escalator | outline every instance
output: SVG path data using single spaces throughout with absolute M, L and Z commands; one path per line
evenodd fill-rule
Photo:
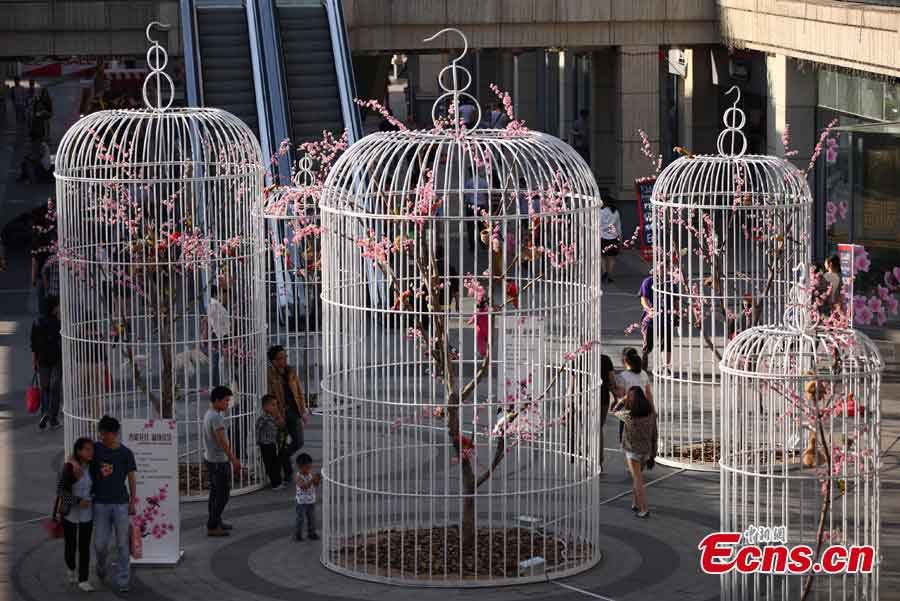
M 340 0 L 180 0 L 188 105 L 216 107 L 229 111 L 244 121 L 260 139 L 266 163 L 274 154 L 282 139 L 289 138 L 294 145 L 320 138 L 324 129 L 337 135 L 346 128 L 351 142 L 362 136 L 359 112 L 353 102 L 355 91 L 351 60 Z M 290 161 L 290 157 L 281 157 L 281 161 Z
M 289 124 L 289 136 L 294 145 L 321 138 L 323 129 L 339 135 L 345 126 L 340 103 L 338 81 L 331 35 L 325 6 L 288 6 L 277 6 L 277 17 L 279 29 Z
M 241 1 L 225 2 L 221 0 L 207 4 L 199 0 L 195 3 L 189 2 L 182 3 L 192 5 L 192 23 L 185 22 L 185 30 L 192 29 L 193 44 L 185 44 L 186 67 L 192 67 L 189 63 L 193 62 L 193 73 L 188 73 L 188 100 L 191 105 L 221 108 L 233 114 L 245 122 L 259 139 L 260 132 L 250 33 L 245 5 Z

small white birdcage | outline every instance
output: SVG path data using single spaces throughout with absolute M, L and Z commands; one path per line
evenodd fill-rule
M 600 378 L 599 194 L 589 168 L 572 148 L 552 136 L 526 130 L 511 114 L 511 101 L 503 96 L 510 120 L 506 129 L 478 129 L 481 110 L 465 90 L 472 79 L 456 61 L 441 71 L 439 81 L 446 93 L 434 104 L 435 129 L 375 133 L 350 146 L 328 175 L 322 198 L 323 294 L 325 373 L 323 380 L 324 447 L 323 564 L 355 578 L 422 586 L 483 586 L 560 578 L 592 567 L 599 559 L 598 479 L 602 457 L 599 398 Z M 447 118 L 436 115 L 449 99 Z
M 298 161 L 298 168 L 289 185 L 276 185 L 266 190 L 262 213 L 266 226 L 266 245 L 268 250 L 263 282 L 266 292 L 268 308 L 268 333 L 267 346 L 280 345 L 287 351 L 290 363 L 297 370 L 307 394 L 307 402 L 314 404 L 318 397 L 322 366 L 321 325 L 321 267 L 320 220 L 318 198 L 320 189 L 311 159 L 305 156 Z
M 228 112 L 206 108 L 172 109 L 173 82 L 165 72 L 166 52 L 151 36 L 152 22 L 146 30 L 151 45 L 146 58 L 153 69 L 144 84 L 145 110 L 104 110 L 82 117 L 64 134 L 56 163 L 66 441 L 95 434 L 95 424 L 105 413 L 118 418 L 175 419 L 178 427 L 181 498 L 200 498 L 206 485 L 201 427 L 212 386 L 227 385 L 235 394 L 226 419 L 228 437 L 244 468 L 234 476 L 235 493 L 255 489 L 262 481 L 254 428 L 259 398 L 264 390 L 264 291 L 254 284 L 262 267 L 262 220 L 251 215 L 251 207 L 261 202 L 263 173 L 259 143 L 246 125 Z
M 879 599 L 880 546 L 880 388 L 883 363 L 876 347 L 866 335 L 853 329 L 817 325 L 818 309 L 807 300 L 790 310 L 782 326 L 756 326 L 738 334 L 724 350 L 721 366 L 721 531 L 747 533 L 741 544 L 750 544 L 754 533 L 776 534 L 789 548 L 807 544 L 815 551 L 814 562 L 822 561 L 822 551 L 832 545 L 873 547 L 871 571 L 830 575 L 815 572 L 790 576 L 774 573 L 740 574 L 732 571 L 721 578 L 723 601 L 826 599 Z M 777 562 L 768 568 L 779 570 Z
M 811 256 L 811 216 L 812 196 L 804 174 L 787 160 L 770 156 L 744 155 L 747 143 L 741 130 L 746 119 L 737 106 L 741 93 L 724 118 L 726 128 L 719 136 L 719 155 L 683 156 L 663 169 L 652 192 L 654 256 L 652 274 L 653 318 L 645 315 L 641 325 L 653 378 L 653 394 L 659 418 L 659 462 L 684 468 L 716 470 L 719 456 L 718 364 L 727 341 L 750 326 L 777 323 L 784 309 L 784 301 L 793 282 L 792 269 L 798 263 L 808 264 Z M 732 135 L 729 151 L 725 148 L 728 135 Z

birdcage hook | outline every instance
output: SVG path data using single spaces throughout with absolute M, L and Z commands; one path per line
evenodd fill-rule
M 145 31 L 147 39 L 151 44 L 146 55 L 147 63 L 151 70 L 145 78 L 142 88 L 142 93 L 145 105 L 149 108 L 159 111 L 164 111 L 171 107 L 174 99 L 174 82 L 165 71 L 168 61 L 168 55 L 164 47 L 150 34 L 154 27 L 166 32 L 171 28 L 171 24 L 164 24 L 157 21 L 150 22 Z M 156 93 L 155 104 L 149 99 L 148 86 L 152 77 L 155 81 Z M 167 83 L 169 90 L 164 103 L 162 88 L 162 80 Z
M 742 130 L 746 123 L 746 115 L 738 106 L 741 99 L 741 92 L 739 86 L 732 86 L 724 95 L 730 95 L 733 91 L 736 95 L 732 107 L 726 110 L 723 116 L 723 122 L 725 129 L 720 132 L 717 141 L 717 147 L 720 155 L 725 156 L 738 157 L 743 156 L 747 149 L 747 140 L 745 135 Z M 725 137 L 730 134 L 730 139 L 729 152 L 725 153 Z M 740 143 L 740 150 L 735 152 L 736 142 Z
M 447 98 L 451 98 L 451 107 L 449 113 L 453 119 L 453 126 L 456 132 L 464 134 L 473 131 L 481 121 L 482 113 L 481 108 L 476 98 L 466 91 L 471 86 L 472 77 L 469 71 L 458 63 L 464 58 L 468 50 L 468 41 L 463 32 L 455 28 L 445 28 L 422 41 L 429 43 L 445 33 L 457 33 L 463 41 L 463 48 L 461 53 L 451 60 L 450 64 L 441 69 L 438 75 L 438 84 L 444 92 L 434 101 L 432 109 L 432 119 L 436 126 L 439 122 L 438 109 L 441 103 Z M 460 97 L 466 97 L 471 100 L 476 109 L 476 118 L 469 128 L 460 123 L 459 113 Z M 446 74 L 450 74 L 451 84 L 445 84 L 444 78 Z M 465 75 L 465 84 L 460 86 L 460 75 Z

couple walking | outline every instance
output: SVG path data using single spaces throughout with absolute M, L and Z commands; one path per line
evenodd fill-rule
M 96 569 L 98 579 L 105 580 L 107 571 L 107 556 L 112 542 L 116 556 L 116 582 L 120 593 L 128 593 L 130 585 L 130 516 L 135 513 L 136 495 L 136 465 L 133 453 L 119 441 L 120 423 L 110 416 L 103 416 L 98 425 L 100 440 L 95 442 L 88 438 L 79 438 L 74 444 L 73 451 L 61 470 L 57 486 L 57 498 L 54 508 L 54 519 L 62 520 L 64 537 L 64 556 L 69 581 L 85 593 L 95 590 L 89 580 L 90 553 L 92 538 L 97 560 Z

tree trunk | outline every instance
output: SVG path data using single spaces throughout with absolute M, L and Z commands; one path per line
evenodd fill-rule
M 161 388 L 160 393 L 160 399 L 158 408 L 161 419 L 173 419 L 174 372 L 171 341 L 171 329 L 165 314 L 161 314 L 160 333 L 161 370 L 160 379 Z
M 461 523 L 461 539 L 462 543 L 461 554 L 462 557 L 474 557 L 475 551 L 476 529 L 475 502 L 474 494 L 476 489 L 475 484 L 474 472 L 469 459 L 465 458 L 462 461 L 462 476 L 463 480 L 462 485 L 465 496 L 463 503 L 463 513 Z

